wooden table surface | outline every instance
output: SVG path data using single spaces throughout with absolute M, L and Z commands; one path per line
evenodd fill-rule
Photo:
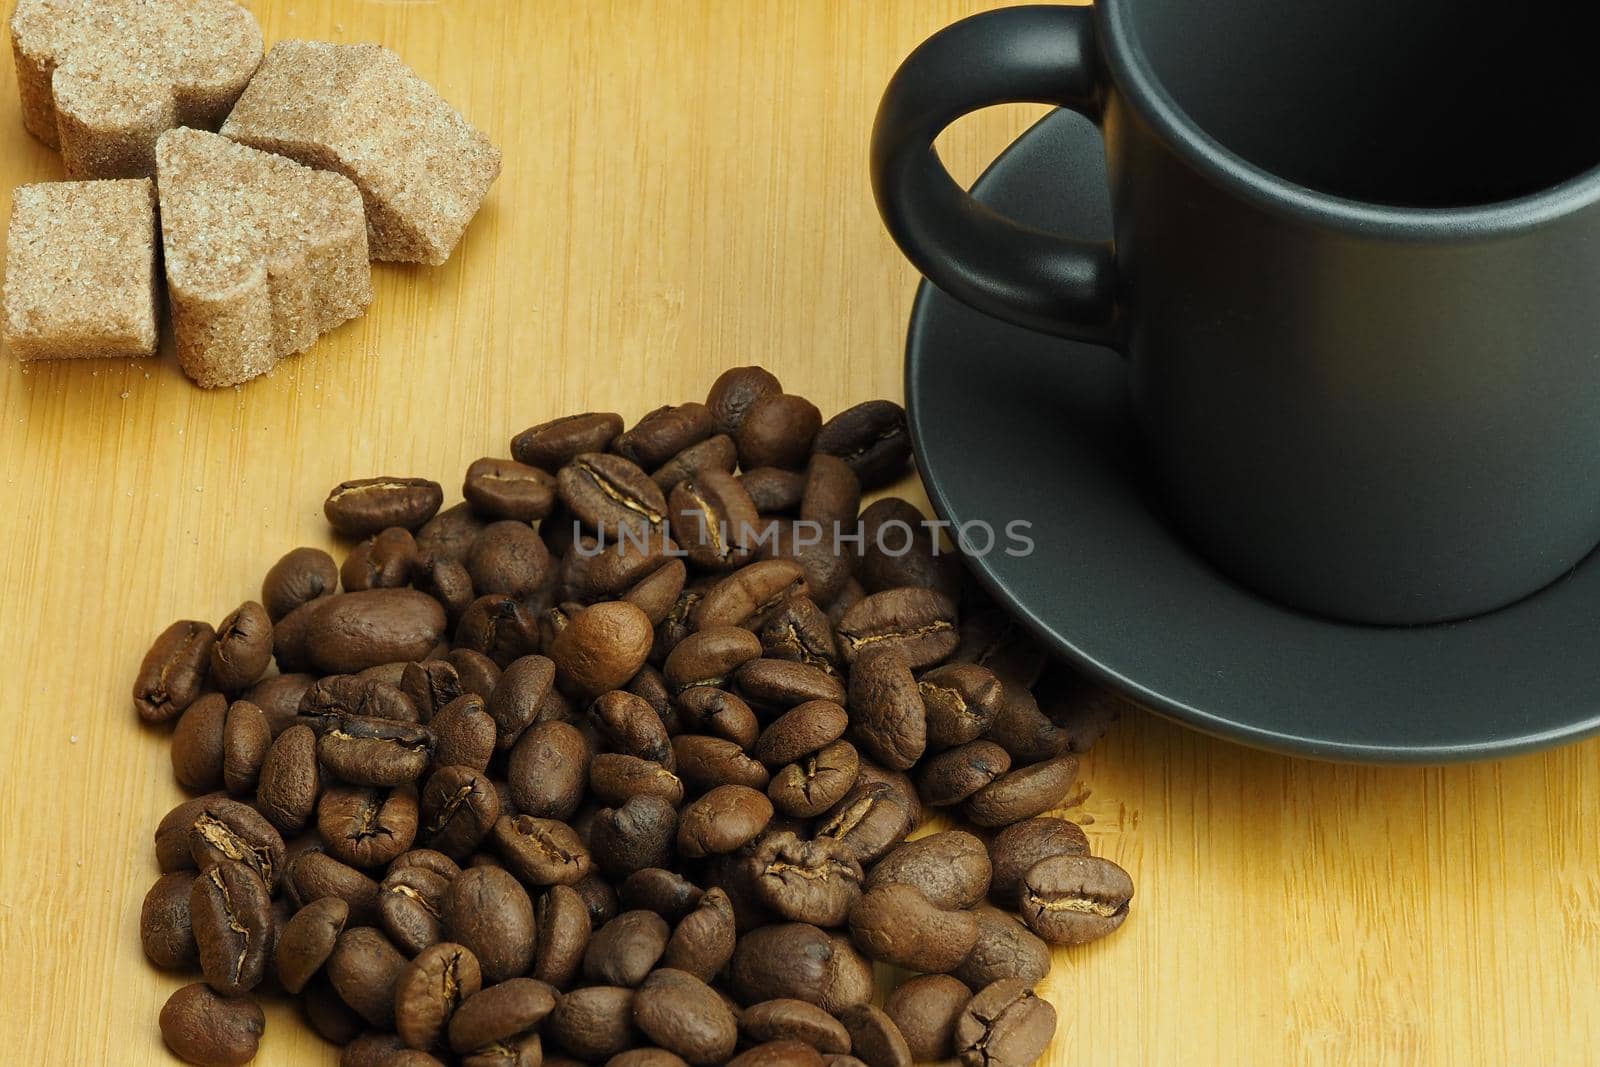
M 879 226 L 866 177 L 866 141 L 878 95 L 898 61 L 929 33 L 980 5 L 960 0 L 626 2 L 259 0 L 265 36 L 387 43 L 505 148 L 505 172 L 455 257 L 441 269 L 377 266 L 373 309 L 263 381 L 211 393 L 190 386 L 171 360 L 21 365 L 0 355 L 0 640 L 8 674 L 0 754 L 0 1060 L 20 1064 L 166 1064 L 155 1015 L 180 978 L 155 972 L 140 953 L 136 913 L 156 870 L 149 841 L 156 820 L 181 797 L 169 771 L 165 731 L 140 728 L 128 701 L 130 680 L 150 637 L 174 617 L 218 618 L 258 589 L 262 571 L 292 544 L 331 544 L 319 508 L 327 488 L 348 476 L 420 473 L 454 486 L 473 457 L 504 453 L 511 433 L 560 413 L 601 407 L 634 417 L 660 402 L 699 398 L 722 367 L 760 361 L 828 412 L 875 395 L 899 396 L 902 335 L 916 279 Z M 1139 889 L 1132 916 L 1117 936 L 1060 956 L 1044 990 L 1061 1014 L 1050 1064 L 1592 1064 L 1600 1037 L 1600 743 L 1470 768 L 1380 769 L 1334 766 L 1244 751 L 1134 711 L 1085 762 L 1093 845 L 1131 870 Z M 0 62 L 0 188 L 61 177 L 58 159 L 21 130 L 10 54 Z M 966 180 L 1040 112 L 1015 106 L 965 120 L 944 139 L 951 167 Z M 285 1005 L 272 1006 L 259 1064 L 332 1064 L 336 1057 Z

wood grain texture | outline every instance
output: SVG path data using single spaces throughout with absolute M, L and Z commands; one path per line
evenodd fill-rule
M 898 61 L 926 35 L 980 5 L 961 0 L 643 2 L 260 0 L 265 35 L 387 43 L 506 149 L 506 171 L 452 262 L 440 269 L 377 266 L 373 309 L 261 382 L 203 393 L 162 360 L 21 366 L 0 356 L 0 647 L 6 651 L 5 739 L 0 748 L 0 1057 L 17 1064 L 167 1064 L 154 1019 L 178 978 L 153 972 L 138 949 L 138 904 L 156 873 L 149 835 L 175 800 L 164 732 L 139 727 L 126 693 L 151 636 L 174 617 L 218 618 L 258 589 L 260 574 L 292 544 L 331 544 L 319 508 L 327 488 L 348 476 L 414 472 L 454 484 L 473 457 L 503 453 L 512 432 L 562 412 L 605 407 L 634 417 L 661 401 L 699 398 L 720 368 L 759 360 L 828 412 L 873 395 L 899 396 L 902 335 L 916 280 L 877 222 L 865 171 L 868 131 L 878 95 Z M 1085 763 L 1094 847 L 1128 867 L 1140 887 L 1132 918 L 1116 937 L 1062 956 L 1045 989 L 1062 1018 L 1050 1065 L 1209 1064 L 1483 1065 L 1593 1062 L 1600 1033 L 1600 743 L 1494 764 L 1444 769 L 1366 769 L 1293 761 L 1221 744 L 1135 711 Z M 0 190 L 60 176 L 59 160 L 20 129 L 10 55 L 0 62 Z M 1017 106 L 975 115 L 945 137 L 946 158 L 966 180 L 1039 113 Z M 336 1057 L 285 1005 L 272 1005 L 260 1064 L 334 1064 Z

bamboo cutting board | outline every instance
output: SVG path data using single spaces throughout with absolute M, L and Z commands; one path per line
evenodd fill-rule
M 373 309 L 260 382 L 212 393 L 191 387 L 171 360 L 21 366 L 0 354 L 0 640 L 8 671 L 0 768 L 0 1060 L 20 1064 L 168 1064 L 154 1020 L 179 978 L 154 972 L 139 952 L 137 910 L 156 871 L 149 840 L 157 819 L 178 800 L 163 732 L 141 728 L 128 702 L 132 674 L 152 635 L 177 616 L 217 619 L 258 589 L 263 570 L 293 544 L 332 545 L 319 510 L 326 489 L 344 478 L 386 473 L 427 475 L 454 487 L 472 458 L 505 453 L 512 432 L 563 412 L 610 408 L 632 419 L 659 403 L 700 398 L 719 369 L 759 361 L 830 413 L 863 398 L 900 395 L 901 342 L 916 278 L 878 225 L 867 181 L 866 144 L 877 97 L 900 58 L 934 30 L 982 5 L 963 0 L 645 2 L 257 0 L 265 36 L 387 43 L 505 149 L 505 172 L 455 257 L 443 269 L 377 266 Z M 1496 764 L 1428 770 L 1345 768 L 1253 753 L 1132 712 L 1085 762 L 1089 798 L 1071 814 L 1086 821 L 1096 849 L 1130 869 L 1139 888 L 1132 917 L 1115 937 L 1060 956 L 1044 991 L 1061 1013 L 1051 1066 L 1589 1064 L 1600 1046 L 1600 742 Z M 15 107 L 15 70 L 0 59 L 0 190 L 61 176 L 57 157 L 23 133 Z M 967 119 L 946 137 L 946 159 L 967 180 L 1040 112 L 1018 106 Z M 283 1004 L 269 1006 L 261 1065 L 334 1064 L 337 1054 Z

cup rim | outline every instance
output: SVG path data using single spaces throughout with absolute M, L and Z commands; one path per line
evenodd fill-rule
M 1182 159 L 1229 190 L 1271 211 L 1317 225 L 1368 237 L 1408 240 L 1468 240 L 1510 236 L 1536 229 L 1600 202 L 1600 163 L 1564 181 L 1524 196 L 1481 204 L 1436 208 L 1383 205 L 1325 193 L 1273 174 L 1223 145 L 1193 120 L 1168 91 L 1155 72 L 1129 19 L 1130 0 L 1094 0 L 1101 56 L 1122 96 Z

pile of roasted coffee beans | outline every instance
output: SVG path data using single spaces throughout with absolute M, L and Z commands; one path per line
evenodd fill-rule
M 133 686 L 137 712 L 149 723 L 175 722 L 170 753 L 178 783 L 196 795 L 167 814 L 154 834 L 161 876 L 144 900 L 140 933 L 152 963 L 205 977 L 173 994 L 159 1020 L 168 1047 L 194 1064 L 239 1065 L 255 1056 L 264 1021 L 253 993 L 297 994 L 314 1029 L 343 1048 L 346 1067 L 602 1065 L 901 1065 L 932 1059 L 999 1067 L 1035 1062 L 1055 1032 L 1055 1010 L 1033 992 L 1050 967 L 1049 944 L 1079 944 L 1116 930 L 1134 889 L 1121 867 L 1091 855 L 1079 826 L 1044 814 L 1071 799 L 1079 753 L 1106 729 L 1115 701 L 1054 665 L 974 588 L 909 502 L 860 499 L 910 471 L 905 415 L 891 402 L 864 403 L 830 419 L 754 366 L 722 374 L 706 401 L 655 410 L 627 431 L 616 414 L 581 414 L 530 428 L 510 442 L 514 459 L 479 459 L 466 472 L 463 504 L 441 511 L 441 486 L 418 478 L 379 478 L 338 485 L 324 505 L 334 529 L 356 542 L 341 566 L 320 549 L 296 548 L 268 571 L 260 594 L 218 624 L 178 621 L 156 639 Z M 916 973 L 874 1007 L 874 962 Z M 906 841 L 934 808 L 971 824 Z

